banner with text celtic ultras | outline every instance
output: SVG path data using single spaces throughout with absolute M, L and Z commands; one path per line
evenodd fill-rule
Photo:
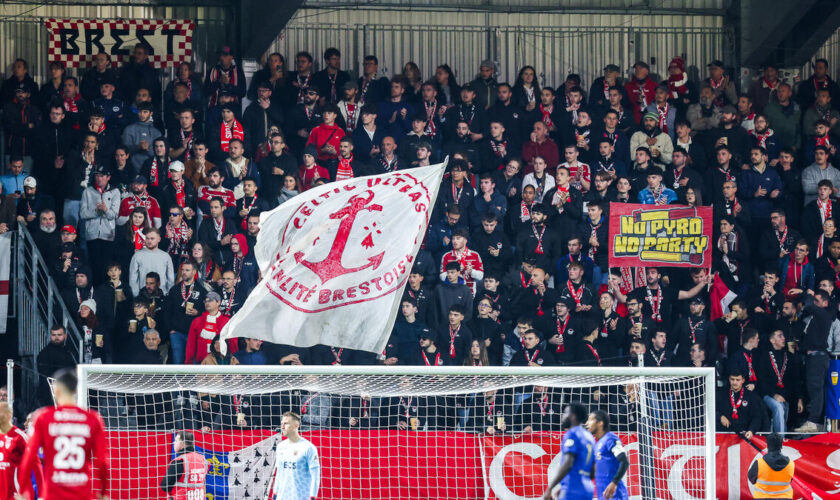
M 712 207 L 693 207 L 674 205 L 661 206 L 651 205 L 611 203 L 609 219 L 609 267 L 661 266 L 680 267 L 709 267 L 711 263 L 712 217 L 713 211 Z

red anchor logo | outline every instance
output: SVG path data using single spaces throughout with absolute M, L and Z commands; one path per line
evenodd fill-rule
M 330 215 L 330 219 L 341 219 L 337 233 L 329 253 L 324 260 L 314 263 L 303 259 L 303 252 L 295 252 L 295 259 L 297 263 L 305 266 L 318 276 L 323 284 L 336 277 L 363 270 L 370 267 L 375 270 L 382 262 L 385 252 L 380 253 L 368 259 L 368 264 L 354 268 L 345 268 L 341 262 L 349 236 L 357 216 L 362 210 L 375 211 L 382 211 L 382 206 L 378 204 L 370 204 L 374 197 L 374 193 L 368 189 L 364 195 L 353 196 L 345 207 Z

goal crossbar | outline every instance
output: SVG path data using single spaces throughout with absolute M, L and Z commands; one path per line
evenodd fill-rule
M 641 387 L 690 379 L 702 380 L 706 393 L 699 397 L 705 402 L 701 417 L 707 434 L 703 440 L 703 457 L 705 461 L 705 499 L 715 499 L 715 443 L 714 439 L 715 417 L 714 395 L 715 375 L 713 368 L 670 367 L 438 367 L 412 366 L 242 366 L 134 365 L 78 365 L 78 405 L 88 406 L 90 396 L 98 391 L 144 394 L 186 389 L 199 390 L 206 386 L 216 392 L 234 394 L 242 389 L 236 381 L 248 378 L 250 392 L 256 394 L 290 389 L 313 390 L 317 387 L 336 394 L 387 396 L 400 394 L 400 380 L 412 379 L 411 392 L 435 395 L 435 383 L 460 379 L 469 380 L 468 384 L 454 388 L 448 383 L 448 394 L 473 393 L 487 389 L 533 385 L 576 387 L 637 384 Z M 324 388 L 324 380 L 337 381 Z

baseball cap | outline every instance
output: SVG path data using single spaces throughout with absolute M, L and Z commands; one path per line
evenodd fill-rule
M 728 104 L 724 106 L 723 105 L 722 112 L 724 114 L 737 114 L 737 110 L 734 105 Z
M 705 304 L 705 303 L 702 297 L 698 295 L 691 299 L 690 304 Z
M 21 82 L 16 85 L 14 89 L 15 93 L 24 93 L 29 92 L 29 90 L 24 82 Z
M 718 60 L 714 60 L 706 66 L 709 68 L 715 67 L 720 68 L 724 68 L 724 64 L 722 61 Z
M 175 160 L 170 163 L 168 169 L 171 171 L 183 172 L 185 170 L 185 166 L 184 165 L 181 161 Z
M 74 226 L 72 225 L 65 225 L 61 228 L 61 232 L 66 232 L 72 234 L 76 234 L 76 230 Z
M 33 188 L 37 187 L 37 181 L 34 177 L 30 176 L 27 176 L 24 180 L 23 185 L 24 187 L 28 187 Z
M 217 292 L 213 291 L 210 292 L 206 294 L 205 300 L 210 300 L 214 301 L 221 302 L 221 297 Z
M 354 81 L 350 80 L 352 81 L 347 81 L 343 86 L 343 90 L 354 90 L 352 89 L 358 90 L 358 84 Z
M 644 68 L 649 70 L 650 68 L 648 64 L 646 62 L 639 60 L 633 65 L 633 68 L 640 67 Z
M 95 171 L 95 175 L 111 175 L 110 169 L 107 166 L 103 165 L 99 165 Z
M 232 55 L 232 50 L 230 46 L 225 45 L 219 50 L 219 54 L 222 55 Z
M 138 175 L 134 178 L 133 183 L 138 184 L 148 184 L 148 182 L 145 176 L 141 175 Z

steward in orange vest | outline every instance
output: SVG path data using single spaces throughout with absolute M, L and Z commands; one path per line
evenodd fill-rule
M 748 472 L 748 481 L 754 485 L 753 499 L 793 499 L 793 490 L 791 484 L 794 474 L 795 463 L 781 453 L 782 443 L 782 437 L 775 433 L 767 436 L 767 444 L 768 452 L 752 464 Z

